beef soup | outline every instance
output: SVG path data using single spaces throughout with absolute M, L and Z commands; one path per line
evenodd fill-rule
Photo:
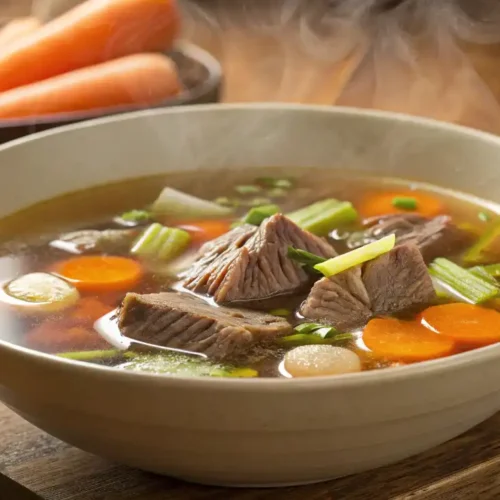
M 139 179 L 82 191 L 39 204 L 0 221 L 0 280 L 0 336 L 13 343 L 77 361 L 113 365 L 118 369 L 156 372 L 176 376 L 249 377 L 299 377 L 372 370 L 444 357 L 500 341 L 499 285 L 500 265 L 500 223 L 491 203 L 473 204 L 459 194 L 401 180 L 375 178 L 324 169 L 269 169 L 244 172 L 197 172 Z M 170 348 L 160 353 L 154 346 Z

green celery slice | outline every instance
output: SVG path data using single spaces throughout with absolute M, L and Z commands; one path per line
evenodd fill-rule
M 280 212 L 280 207 L 274 204 L 269 204 L 267 205 L 263 205 L 251 208 L 243 219 L 243 223 L 246 223 L 258 226 L 266 219 L 275 214 Z
M 186 249 L 190 242 L 190 234 L 182 229 L 165 227 L 158 223 L 153 223 L 141 234 L 134 244 L 131 250 L 131 254 L 143 257 L 154 258 L 165 261 L 170 260 L 180 255 Z
M 500 252 L 500 224 L 497 224 L 485 232 L 474 245 L 471 246 L 465 253 L 462 260 L 467 264 L 489 264 Z
M 485 302 L 496 297 L 500 291 L 499 287 L 487 280 L 471 272 L 444 258 L 437 258 L 429 265 L 429 271 L 431 275 L 468 301 L 474 304 Z
M 327 259 L 324 258 L 311 253 L 304 250 L 299 249 L 289 246 L 287 250 L 287 256 L 291 259 L 297 262 L 306 266 L 313 267 L 313 269 L 315 265 L 326 261 Z
M 381 239 L 341 255 L 332 258 L 322 263 L 317 264 L 313 267 L 325 276 L 329 277 L 340 273 L 348 269 L 374 259 L 381 255 L 386 253 L 393 249 L 395 245 L 396 239 L 395 235 L 391 234 Z
M 357 220 L 358 216 L 357 212 L 350 202 L 333 199 L 325 199 L 293 212 L 287 215 L 290 219 L 303 229 L 311 232 L 319 236 L 325 236 L 331 231 L 337 227 L 351 223 Z

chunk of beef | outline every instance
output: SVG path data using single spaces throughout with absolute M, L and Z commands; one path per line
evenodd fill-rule
M 192 295 L 170 292 L 146 294 L 127 293 L 119 312 L 119 326 L 123 335 L 133 339 L 170 347 L 205 353 L 214 359 L 221 360 L 243 354 L 249 349 L 258 344 L 265 344 L 280 336 L 289 334 L 292 330 L 291 325 L 284 319 L 258 312 L 235 308 L 215 307 Z
M 440 216 L 430 219 L 421 216 L 417 214 L 397 214 L 374 219 L 368 222 L 369 228 L 361 233 L 355 233 L 348 240 L 348 246 L 352 249 L 377 240 L 390 234 L 395 234 L 397 239 L 397 245 L 408 243 L 414 243 L 420 250 L 426 263 L 439 256 L 444 256 L 459 252 L 472 243 L 473 235 L 453 224 L 449 216 Z
M 137 229 L 107 229 L 105 230 L 82 230 L 61 235 L 58 240 L 52 241 L 53 246 L 58 248 L 72 250 L 79 252 L 99 252 L 119 254 L 128 253 L 133 242 L 138 233 Z
M 413 244 L 405 244 L 394 248 L 389 252 L 365 264 L 362 268 L 358 267 L 328 278 L 323 278 L 315 283 L 309 295 L 300 308 L 301 314 L 306 318 L 330 325 L 340 330 L 351 330 L 364 325 L 372 316 L 390 315 L 425 306 L 435 300 L 435 291 L 425 263 L 417 246 Z
M 399 246 L 387 253 L 365 264 L 362 274 L 363 281 L 371 301 L 372 312 L 376 316 L 392 314 L 409 310 L 431 303 L 436 296 L 434 287 L 421 253 L 416 245 L 407 243 Z
M 259 228 L 245 226 L 238 228 L 206 245 L 203 254 L 186 274 L 183 285 L 187 290 L 212 296 L 217 303 L 228 303 L 260 300 L 297 291 L 310 281 L 310 275 L 298 264 L 287 257 L 288 246 L 293 246 L 326 258 L 336 256 L 335 251 L 325 240 L 303 230 L 283 215 L 277 214 L 263 222 Z
M 361 269 L 357 267 L 328 278 L 322 278 L 316 282 L 307 298 L 301 306 L 300 312 L 305 318 L 334 326 L 339 330 L 350 330 L 365 325 L 372 315 L 368 293 L 361 278 Z

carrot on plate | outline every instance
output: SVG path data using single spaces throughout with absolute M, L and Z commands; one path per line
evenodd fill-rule
M 408 189 L 399 191 L 382 191 L 370 192 L 366 194 L 356 207 L 362 218 L 366 219 L 390 214 L 407 213 L 413 213 L 428 217 L 432 217 L 441 214 L 445 213 L 445 207 L 440 200 L 429 194 Z
M 136 53 L 164 51 L 170 49 L 179 31 L 180 25 L 180 15 L 175 0 L 88 0 L 78 6 L 29 34 L 8 45 L 4 50 L 0 50 L 0 92 L 89 66 Z
M 204 221 L 187 222 L 177 227 L 181 228 L 190 233 L 191 237 L 191 242 L 195 244 L 202 244 L 210 240 L 212 240 L 230 231 L 231 227 L 231 222 L 226 220 L 206 220 Z
M 4 119 L 37 116 L 77 111 L 85 111 L 122 106 L 141 106 L 158 104 L 181 92 L 181 86 L 174 63 L 166 56 L 158 54 L 141 54 L 126 57 L 91 67 L 82 69 L 42 81 L 0 93 L 0 118 Z
M 362 336 L 364 344 L 372 351 L 375 356 L 395 361 L 414 362 L 428 360 L 451 355 L 455 349 L 455 342 L 451 339 L 432 332 L 416 321 L 404 321 L 393 318 L 377 318 L 371 320 L 365 328 Z
M 39 20 L 33 17 L 27 17 L 25 18 L 21 18 L 15 19 L 6 24 L 0 31 L 0 51 L 4 49 L 8 44 L 37 30 L 42 26 Z
M 55 265 L 53 270 L 62 277 L 69 281 L 79 290 L 85 292 L 107 292 L 120 290 L 127 291 L 137 285 L 143 274 L 142 266 L 136 261 L 125 257 L 109 256 L 82 256 L 69 259 L 61 262 Z
M 433 306 L 425 310 L 420 316 L 422 325 L 438 333 L 444 337 L 453 340 L 462 347 L 478 347 L 500 342 L 500 313 L 494 310 L 466 303 L 452 303 Z

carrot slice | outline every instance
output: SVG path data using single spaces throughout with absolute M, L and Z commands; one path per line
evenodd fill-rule
M 202 244 L 208 241 L 216 238 L 230 231 L 231 227 L 231 222 L 226 220 L 207 220 L 205 221 L 200 221 L 184 223 L 178 227 L 187 231 L 191 234 L 191 241 L 195 244 Z
M 77 289 L 88 292 L 97 292 L 123 290 L 128 290 L 137 285 L 141 278 L 143 273 L 141 265 L 137 262 L 129 258 L 113 256 L 84 256 L 73 258 L 62 262 L 55 266 L 55 270 L 58 274 L 74 284 Z
M 478 347 L 500 342 L 500 313 L 494 310 L 470 304 L 462 303 L 453 303 L 433 306 L 425 310 L 421 315 L 421 320 L 423 325 L 441 334 L 442 336 L 453 340 L 462 346 L 467 347 Z
M 363 340 L 365 344 L 376 356 L 396 361 L 414 362 L 428 360 L 443 357 L 452 354 L 455 348 L 455 342 L 451 339 L 432 332 L 416 321 L 404 321 L 392 318 L 377 318 L 370 321 L 363 331 Z
M 410 190 L 403 190 L 401 191 L 394 191 L 372 192 L 367 194 L 357 206 L 358 211 L 363 218 L 375 217 L 389 214 L 406 213 L 415 213 L 427 217 L 432 217 L 441 214 L 445 212 L 445 208 L 442 202 L 429 194 Z M 416 200 L 416 208 L 410 211 L 393 205 L 393 201 L 398 198 L 410 198 Z

